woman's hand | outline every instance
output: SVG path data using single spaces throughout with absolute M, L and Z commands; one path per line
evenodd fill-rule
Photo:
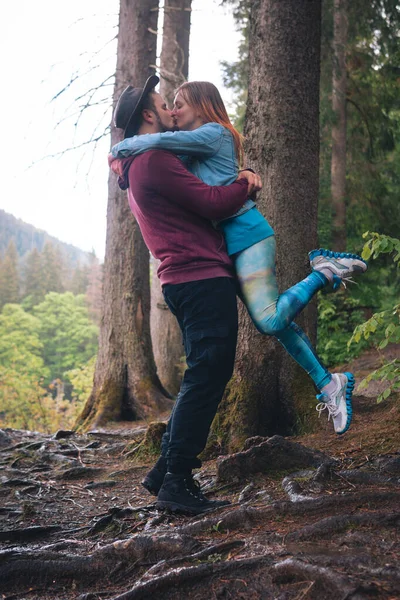
M 122 159 L 114 158 L 112 154 L 108 154 L 108 162 L 109 166 L 114 173 L 119 176 L 123 176 L 123 174 Z
M 255 173 L 249 170 L 243 170 L 239 172 L 237 180 L 245 178 L 248 183 L 248 196 L 250 197 L 254 196 L 252 199 L 254 200 L 256 193 L 262 189 L 262 185 L 261 178 Z

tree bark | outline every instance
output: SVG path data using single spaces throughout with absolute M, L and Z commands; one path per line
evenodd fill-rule
M 99 343 L 99 352 L 95 372 L 93 389 L 77 425 L 82 429 L 98 426 L 112 420 L 133 420 L 139 417 L 155 416 L 170 405 L 157 375 L 151 344 L 149 316 L 150 305 L 149 266 L 149 253 L 144 243 L 138 226 L 130 210 L 125 192 L 120 191 L 115 175 L 110 174 L 108 188 L 107 226 L 104 277 L 103 305 Z M 120 0 L 120 11 L 116 75 L 113 102 L 114 107 L 122 90 L 129 84 L 140 87 L 153 72 L 156 55 L 158 0 Z M 112 126 L 111 133 L 111 145 L 116 144 L 120 139 L 120 133 Z
M 164 5 L 164 15 L 162 48 L 160 60 L 160 74 L 161 78 L 160 91 L 169 106 L 172 107 L 176 88 L 188 79 L 190 25 L 192 0 L 165 0 Z
M 170 107 L 172 107 L 176 88 L 188 79 L 190 22 L 191 14 L 191 0 L 165 0 L 164 11 L 163 38 L 160 65 L 160 92 Z M 182 358 L 184 354 L 182 343 L 182 335 L 176 319 L 169 310 L 164 300 L 159 280 L 156 273 L 159 262 L 154 261 L 151 288 L 151 333 L 155 359 L 158 375 L 163 385 L 171 394 L 176 395 L 179 390 L 183 371 Z
M 346 95 L 347 91 L 346 50 L 348 29 L 347 14 L 347 0 L 334 0 L 333 70 L 332 79 L 332 107 L 335 119 L 332 128 L 331 188 L 333 212 L 333 227 L 332 246 L 334 250 L 345 251 L 347 238 L 346 233 Z
M 176 396 L 179 390 L 182 378 L 184 367 L 183 359 L 185 354 L 183 344 L 182 334 L 177 321 L 165 302 L 157 272 L 159 261 L 152 259 L 152 265 L 151 288 L 151 308 L 150 313 L 151 335 L 155 362 L 157 366 L 157 373 L 164 387 L 171 395 Z
M 249 93 L 245 125 L 247 164 L 260 174 L 264 186 L 258 200 L 258 207 L 274 227 L 277 243 L 277 275 L 281 292 L 300 280 L 309 272 L 307 252 L 317 245 L 317 219 L 319 152 L 319 73 L 321 0 L 256 0 L 252 3 L 250 22 L 250 64 Z M 212 430 L 229 449 L 238 448 L 247 437 L 258 435 L 286 434 L 307 423 L 314 413 L 313 388 L 310 380 L 273 338 L 260 335 L 241 306 L 239 339 L 235 372 Z M 308 307 L 296 320 L 314 340 L 317 325 L 315 304 Z

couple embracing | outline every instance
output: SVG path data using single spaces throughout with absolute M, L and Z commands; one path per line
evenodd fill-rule
M 261 187 L 260 178 L 250 170 L 239 170 L 243 157 L 243 137 L 232 125 L 218 90 L 211 82 L 187 82 L 177 89 L 172 111 L 155 88 L 160 79 L 152 75 L 141 89 L 128 86 L 120 96 L 114 114 L 115 126 L 124 130 L 124 140 L 112 148 L 108 163 L 119 176 L 119 187 L 127 189 L 129 203 L 149 250 L 160 262 L 158 273 L 166 303 L 177 319 L 183 336 L 187 368 L 163 438 L 161 455 L 142 483 L 149 492 L 157 496 L 157 508 L 198 514 L 229 503 L 206 498 L 192 475 L 193 469 L 202 466 L 198 456 L 204 449 L 211 424 L 233 370 L 237 340 L 238 322 L 236 295 L 243 301 L 255 326 L 262 334 L 274 336 L 312 379 L 319 391 L 317 411 L 326 410 L 337 434 L 346 432 L 351 423 L 354 376 L 349 372 L 331 374 L 322 364 L 306 335 L 293 321 L 317 292 L 326 287 L 337 288 L 354 274 L 364 272 L 368 266 L 359 256 L 320 249 L 310 252 L 310 275 L 284 292 L 279 294 L 275 274 L 275 240 L 273 228 L 258 210 L 252 197 Z

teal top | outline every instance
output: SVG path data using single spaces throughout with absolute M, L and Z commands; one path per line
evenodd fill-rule
M 147 134 L 127 138 L 112 148 L 112 155 L 117 158 L 123 158 L 140 154 L 151 149 L 163 149 L 179 154 L 188 169 L 206 184 L 211 185 L 229 185 L 237 179 L 238 169 L 233 139 L 232 135 L 229 130 L 217 123 L 208 123 L 192 131 L 183 131 Z M 254 202 L 248 199 L 242 208 L 229 218 L 219 222 L 218 226 L 224 234 L 228 255 L 235 254 L 274 234 L 272 227 L 258 210 Z

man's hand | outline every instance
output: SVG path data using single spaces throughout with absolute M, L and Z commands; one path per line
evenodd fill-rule
M 247 170 L 242 170 L 244 171 L 240 171 L 237 180 L 245 178 L 248 183 L 248 196 L 250 197 L 254 196 L 252 199 L 254 198 L 256 193 L 262 189 L 262 185 L 261 178 L 255 173 L 251 171 Z

